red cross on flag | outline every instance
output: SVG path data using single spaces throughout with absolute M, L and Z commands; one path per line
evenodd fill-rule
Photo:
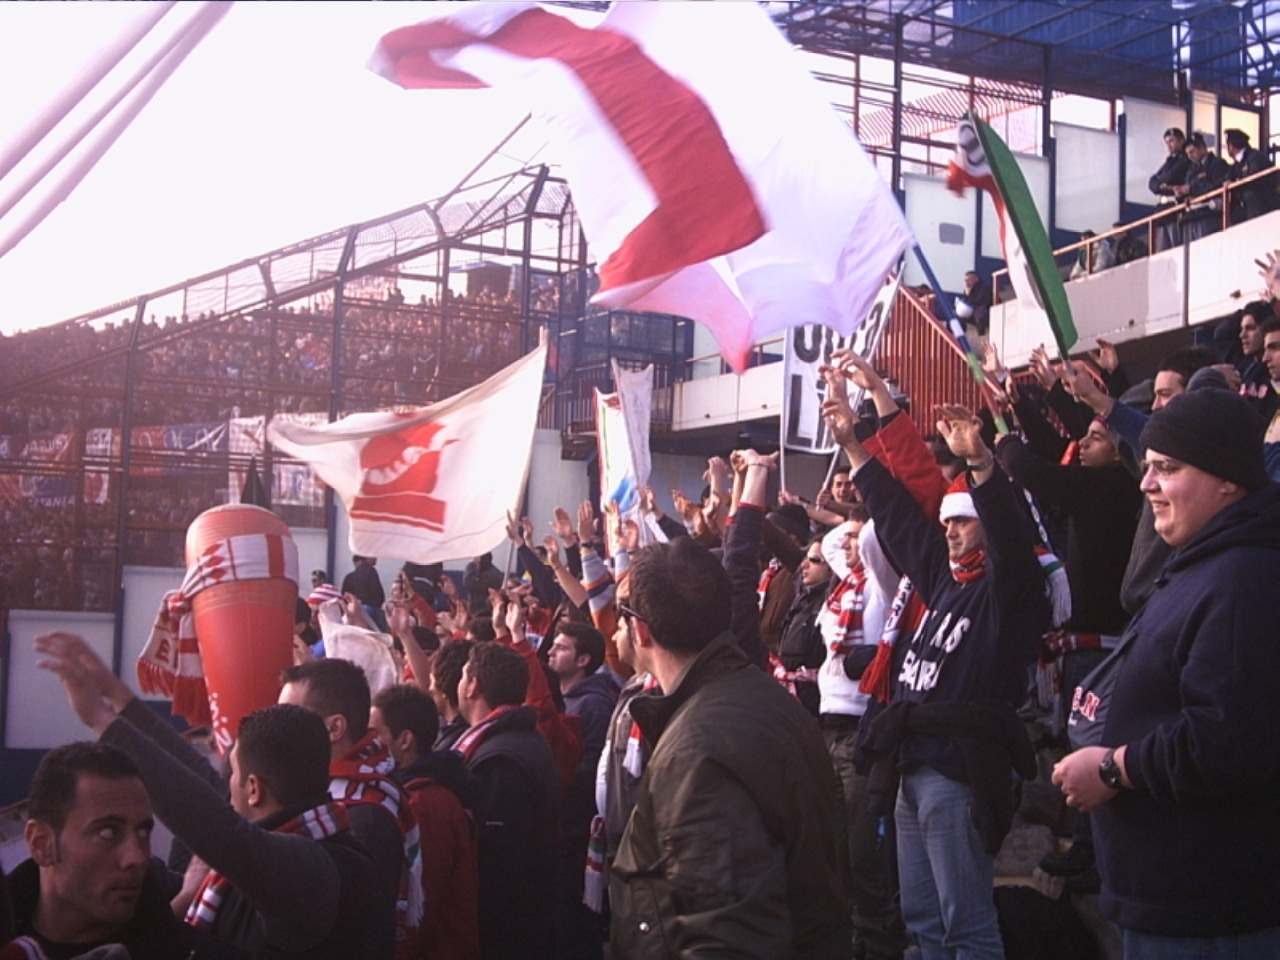
M 598 26 L 588 29 L 534 3 L 441 4 L 435 17 L 384 35 L 372 57 L 371 68 L 404 88 L 494 87 L 528 99 L 531 110 L 546 121 L 558 161 L 564 167 L 589 241 L 599 258 L 601 285 L 592 302 L 606 307 L 663 312 L 691 317 L 709 327 L 733 368 L 743 370 L 754 341 L 795 324 L 822 323 L 848 336 L 864 318 L 890 269 L 912 238 L 890 190 L 795 54 L 757 3 L 636 3 L 615 3 Z

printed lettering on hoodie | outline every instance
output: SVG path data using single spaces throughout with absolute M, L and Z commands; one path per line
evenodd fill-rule
M 936 685 L 944 659 L 958 648 L 971 624 L 970 617 L 960 617 L 952 624 L 952 613 L 946 613 L 926 645 L 923 641 L 926 630 L 937 618 L 932 616 L 926 617 L 921 623 L 904 658 L 898 682 L 906 688 L 918 692 L 930 691 Z

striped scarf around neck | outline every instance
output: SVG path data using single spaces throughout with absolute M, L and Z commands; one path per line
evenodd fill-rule
M 976 548 L 957 559 L 949 561 L 953 579 L 962 584 L 966 584 L 976 581 L 985 575 L 986 551 L 982 548 Z
M 415 929 L 421 924 L 424 912 L 424 896 L 422 882 L 422 862 L 419 828 L 409 804 L 401 789 L 390 777 L 395 765 L 388 748 L 371 730 L 342 758 L 332 761 L 330 765 L 330 797 L 347 807 L 366 805 L 380 807 L 395 819 L 402 836 L 404 863 L 397 902 L 397 934 Z
M 350 825 L 346 810 L 339 803 L 327 802 L 311 808 L 297 816 L 273 828 L 272 832 L 307 836 L 319 841 L 348 830 Z M 217 871 L 211 870 L 198 890 L 184 917 L 187 924 L 200 929 L 209 929 L 214 926 L 219 911 L 233 885 Z

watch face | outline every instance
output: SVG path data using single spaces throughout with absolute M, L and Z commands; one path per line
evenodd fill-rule
M 1104 785 L 1112 789 L 1120 789 L 1122 785 L 1120 770 L 1114 759 L 1113 753 L 1108 752 L 1099 765 L 1099 775 Z

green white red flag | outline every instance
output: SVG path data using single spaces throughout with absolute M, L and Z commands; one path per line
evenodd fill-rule
M 1061 354 L 1065 356 L 1078 340 L 1067 295 L 1057 268 L 1047 234 L 1016 159 L 995 131 L 970 113 L 959 124 L 955 157 L 949 164 L 947 186 L 960 195 L 969 187 L 987 191 L 991 196 L 999 222 L 999 234 L 1004 257 L 1019 304 L 1020 318 L 1043 315 L 1052 332 Z

